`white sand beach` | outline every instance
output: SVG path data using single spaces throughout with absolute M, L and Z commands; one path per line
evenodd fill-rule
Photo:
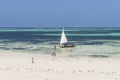
M 0 52 L 0 80 L 120 80 L 120 58 L 116 57 L 110 57 L 98 58 L 81 56 L 77 57 L 63 56 L 57 55 L 59 56 L 54 57 L 50 55 L 34 54 L 25 54 L 10 52 L 11 53 L 4 52 Z M 32 56 L 34 59 L 34 63 L 32 63 Z

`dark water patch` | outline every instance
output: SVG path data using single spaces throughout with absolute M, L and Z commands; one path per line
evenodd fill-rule
M 84 42 L 80 44 L 84 45 L 101 45 L 105 43 L 103 42 Z
M 110 56 L 106 55 L 88 55 L 89 57 L 100 58 L 106 58 L 111 56 L 109 55 Z
M 26 50 L 28 48 L 12 48 L 10 49 L 19 50 Z
M 80 34 L 105 34 L 116 33 L 120 33 L 120 30 L 115 31 L 113 30 L 109 31 L 65 31 L 66 34 L 77 34 L 75 33 Z
M 96 41 L 92 40 L 83 40 L 85 41 L 74 42 L 75 44 L 80 45 L 101 45 L 109 43 L 108 41 L 94 40 Z
M 0 47 L 0 49 L 5 50 L 10 50 L 11 48 L 4 47 Z
M 67 36 L 69 42 L 70 41 L 82 41 L 95 40 L 120 40 L 120 36 Z
M 74 55 L 68 55 L 69 57 L 74 58 L 84 57 L 88 55 L 82 55 L 78 54 L 80 55 L 76 54 L 72 54 Z

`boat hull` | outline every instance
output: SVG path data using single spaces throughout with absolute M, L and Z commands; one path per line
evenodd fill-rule
M 64 48 L 75 47 L 75 45 L 73 44 L 63 44 L 59 46 L 61 47 L 59 48 Z
M 60 48 L 67 48 L 76 47 L 74 46 L 63 46 L 61 47 L 60 45 Z

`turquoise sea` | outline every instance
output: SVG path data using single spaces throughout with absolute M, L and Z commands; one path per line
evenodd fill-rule
M 38 54 L 51 54 L 54 50 L 53 48 L 55 44 L 57 47 L 56 53 L 59 54 L 76 55 L 113 55 L 118 56 L 120 53 L 120 28 L 118 27 L 65 27 L 65 33 L 69 41 L 74 43 L 76 46 L 76 47 L 68 49 L 63 49 L 59 48 L 60 39 L 61 35 L 62 27 L 9 27 L 0 27 L 0 52 L 7 51 L 19 52 L 23 53 L 22 52 Z

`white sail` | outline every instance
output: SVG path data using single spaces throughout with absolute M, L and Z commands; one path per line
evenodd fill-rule
M 64 28 L 63 27 L 61 39 L 60 41 L 60 45 L 61 44 L 68 42 L 67 38 L 66 37 L 64 32 Z

